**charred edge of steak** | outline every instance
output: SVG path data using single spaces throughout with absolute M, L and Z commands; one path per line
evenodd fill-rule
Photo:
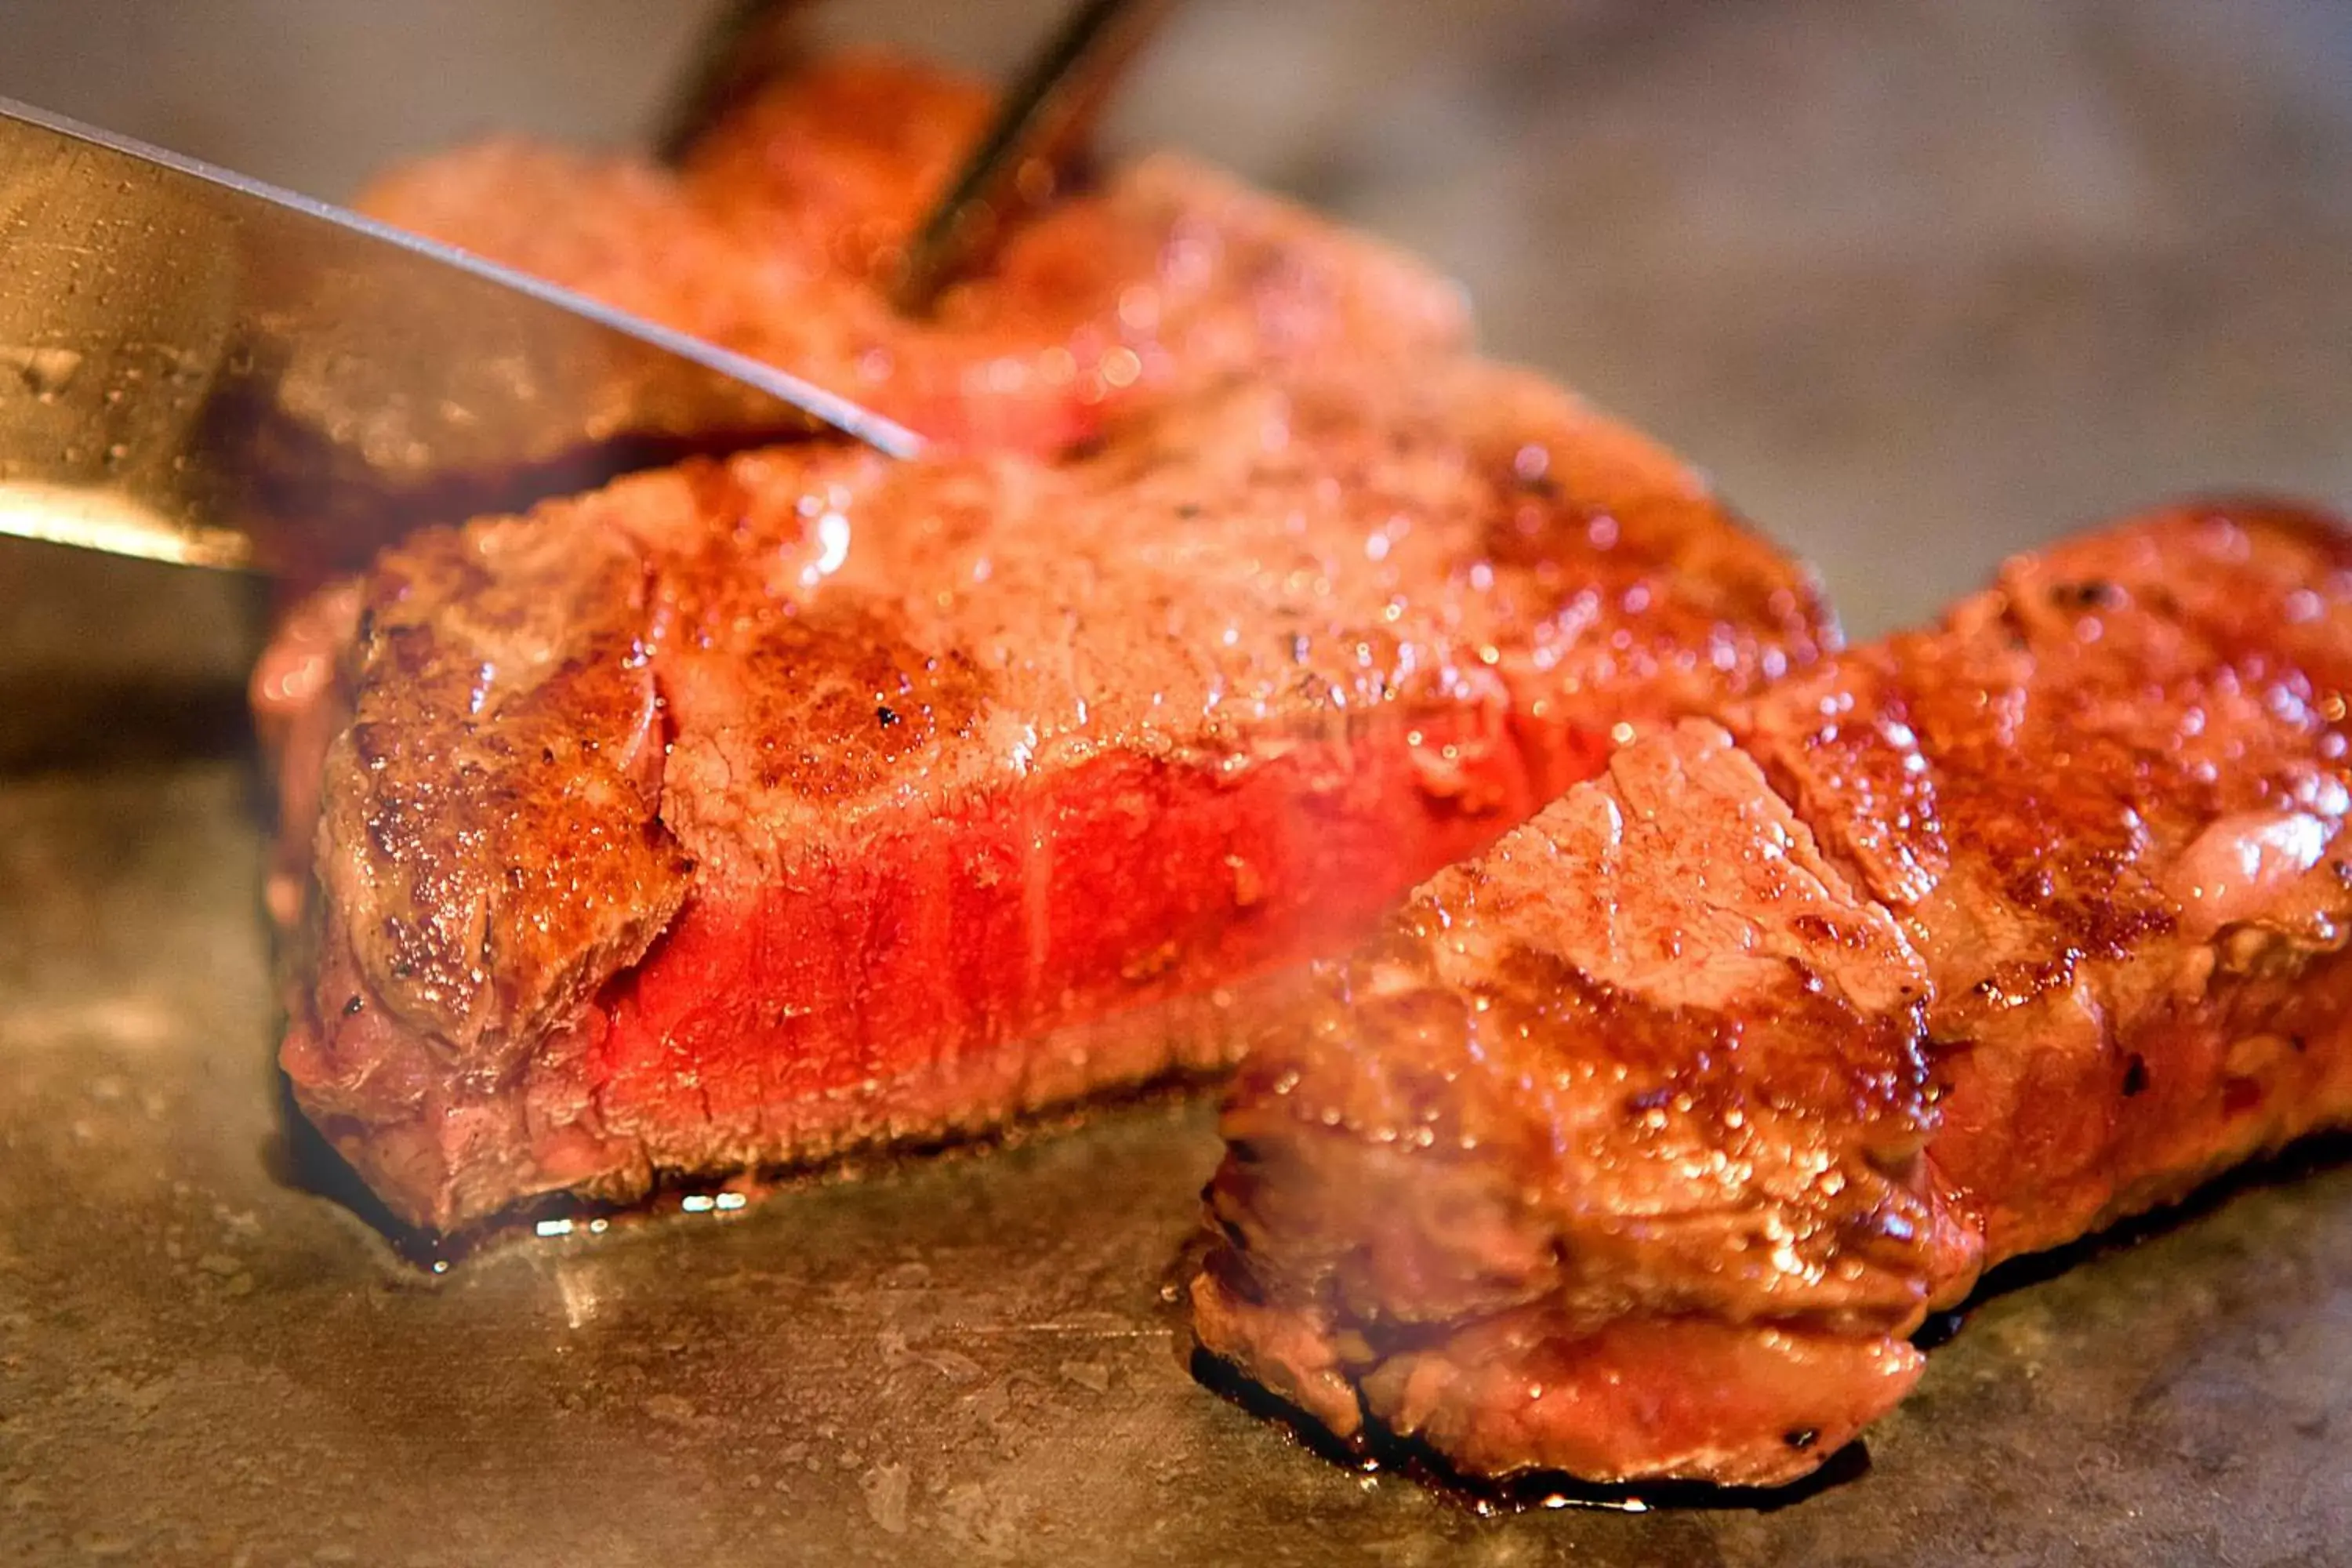
M 1194 1335 L 1189 1338 L 1188 1371 L 1202 1386 L 1255 1418 L 1275 1425 L 1294 1442 L 1328 1463 L 1357 1471 L 1401 1476 L 1481 1515 L 1579 1507 L 1641 1512 L 1658 1508 L 1781 1508 L 1857 1479 L 1871 1468 L 1867 1447 L 1849 1441 L 1804 1473 L 1786 1480 L 1748 1485 L 1644 1478 L 1604 1482 L 1555 1469 L 1533 1469 L 1501 1475 L 1470 1472 L 1426 1439 L 1404 1436 L 1377 1423 L 1363 1426 L 1349 1437 L 1339 1437 L 1328 1422 L 1254 1376 L 1245 1363 L 1217 1354 Z M 1780 1434 L 1783 1445 L 1797 1452 L 1814 1450 L 1825 1442 L 1818 1430 L 1801 1428 Z

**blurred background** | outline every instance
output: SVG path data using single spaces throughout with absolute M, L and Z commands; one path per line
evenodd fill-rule
M 1538 364 L 1681 447 L 1774 534 L 1815 559 L 1857 636 L 1927 613 L 2015 547 L 2178 490 L 2262 488 L 2352 502 L 2352 4 L 2319 0 L 1972 0 L 1967 6 L 1836 0 L 1192 0 L 1147 61 L 1117 121 L 1123 142 L 1186 146 L 1432 257 L 1468 285 L 1494 353 Z M 500 128 L 610 144 L 642 142 L 712 5 L 675 0 L 0 0 L 0 91 L 331 198 L 386 160 Z M 830 37 L 887 39 L 992 71 L 1032 45 L 1056 13 L 1055 0 L 834 0 L 811 23 Z M 7 580 L 37 558 L 48 581 L 130 569 L 0 553 Z

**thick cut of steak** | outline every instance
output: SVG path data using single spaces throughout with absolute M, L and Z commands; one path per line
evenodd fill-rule
M 826 60 L 762 93 L 712 130 L 676 174 L 627 158 L 596 157 L 509 139 L 439 155 L 383 179 L 360 202 L 371 214 L 791 370 L 933 437 L 968 447 L 1054 451 L 1089 435 L 1117 408 L 1248 371 L 1347 357 L 1374 365 L 1460 346 L 1467 322 L 1458 291 L 1414 262 L 1215 173 L 1167 155 L 1108 170 L 1024 223 L 982 274 L 950 289 L 926 319 L 907 320 L 887 300 L 904 242 L 984 126 L 990 98 L 979 87 L 908 62 L 856 54 Z
M 282 1058 L 302 1105 L 401 1215 L 446 1231 L 552 1190 L 628 1197 L 662 1177 L 815 1158 L 861 1141 L 935 1139 L 1103 1089 L 1225 1062 L 1254 980 L 1357 939 L 1385 903 L 1595 768 L 1614 728 L 1685 712 L 1811 660 L 1826 632 L 1805 574 L 1738 526 L 1670 457 L 1528 376 L 1460 363 L 1377 395 L 1360 385 L 1240 386 L 1122 424 L 1087 458 L 887 460 L 825 443 L 644 475 L 529 516 L 425 533 L 390 552 L 343 605 L 335 710 L 305 715 L 286 776 L 317 796 L 313 933 Z M 334 600 L 295 639 L 334 636 Z
M 1421 1440 L 1462 1471 L 1778 1483 L 1807 1472 L 1911 1387 L 1923 1358 L 1907 1339 L 1929 1310 L 1964 1298 L 1982 1268 L 2177 1197 L 2222 1168 L 2352 1114 L 2352 870 L 2347 864 L 2347 694 L 2352 684 L 2352 545 L 2333 522 L 2279 509 L 2193 506 L 2019 560 L 1937 629 L 1845 654 L 1705 720 L 1642 739 L 1479 858 L 1438 874 L 1354 957 L 1321 967 L 1301 1017 L 1255 1045 L 1227 1104 L 1228 1154 L 1208 1194 L 1219 1240 L 1192 1291 L 1202 1341 L 1346 1437 L 1377 1427 Z

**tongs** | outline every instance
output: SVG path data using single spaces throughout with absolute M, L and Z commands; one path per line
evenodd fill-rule
M 840 431 L 898 458 L 921 449 L 914 433 L 799 377 L 472 257 L 234 174 L 0 99 L 0 532 L 170 562 L 312 576 L 357 564 L 400 527 L 590 487 L 651 462 L 824 430 Z M 999 115 L 918 236 L 895 299 L 917 313 L 1001 235 L 1100 101 L 1168 0 L 1084 0 L 1007 96 Z M 753 0 L 730 15 L 679 125 L 690 130 L 738 90 L 794 0 Z
M 1173 6 L 1173 0 L 1081 0 L 1007 89 L 996 115 L 913 237 L 893 291 L 894 304 L 906 314 L 923 315 L 953 279 L 979 266 L 995 244 L 1029 209 L 1051 198 L 1059 172 L 1144 44 Z M 796 24 L 806 0 L 735 0 L 707 34 L 684 90 L 667 114 L 656 143 L 665 158 L 676 162 L 716 122 L 768 80 L 790 68 L 802 52 Z

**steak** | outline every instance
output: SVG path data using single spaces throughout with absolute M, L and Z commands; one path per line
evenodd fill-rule
M 987 269 L 950 288 L 925 319 L 905 319 L 887 300 L 897 253 L 988 118 L 987 91 L 923 63 L 856 52 L 822 58 L 765 88 L 709 129 L 676 174 L 646 162 L 506 138 L 426 158 L 378 179 L 357 204 L 373 216 L 785 368 L 916 428 L 941 450 L 1062 453 L 1097 438 L 1106 421 L 1217 389 L 1222 384 L 1313 364 L 1326 379 L 1394 380 L 1426 360 L 1458 358 L 1467 323 L 1459 290 L 1406 257 L 1181 159 L 1157 156 L 1073 186 L 1008 237 Z M 329 689 L 357 610 L 348 584 L 289 608 L 252 684 L 257 721 L 278 767 L 282 831 L 268 900 L 282 926 L 298 921 L 310 880 L 320 761 L 344 707 Z M 410 472 L 375 454 L 355 468 L 341 443 L 322 447 L 299 432 L 366 422 L 368 413 L 327 403 L 301 406 L 265 468 L 321 478 L 280 500 L 287 538 L 361 542 L 360 559 L 416 523 L 504 510 L 497 498 L 539 474 Z M 608 421 L 618 433 L 681 433 L 704 408 L 679 405 L 675 386 L 614 388 L 631 405 Z
M 792 371 L 937 440 L 972 448 L 1056 451 L 1090 436 L 1118 409 L 1254 371 L 1343 357 L 1374 374 L 1464 343 L 1467 319 L 1458 290 L 1404 257 L 1182 159 L 1162 154 L 1077 181 L 1012 234 L 983 274 L 949 289 L 924 320 L 901 317 L 887 299 L 904 244 L 984 126 L 991 99 L 979 86 L 920 65 L 873 54 L 844 54 L 782 79 L 711 128 L 677 172 L 507 138 L 428 159 L 380 179 L 358 202 L 370 214 Z
M 1216 1244 L 1192 1291 L 1202 1343 L 1346 1439 L 1385 1431 L 1419 1442 L 1459 1472 L 1780 1484 L 1810 1471 L 1913 1386 L 1924 1357 L 1908 1337 L 2001 1259 L 2053 1247 L 2180 1196 L 2225 1168 L 2352 1115 L 2352 868 L 2347 861 L 2347 688 L 2352 688 L 2352 543 L 2334 521 L 2278 506 L 2183 506 L 2017 561 L 1935 629 L 1851 651 L 1704 719 L 1641 738 L 1481 856 L 1438 873 L 1354 955 L 1321 965 L 1286 1020 L 1255 1041 L 1223 1112 L 1227 1153 L 1206 1194 Z
M 1254 996 L 1309 955 L 1346 950 L 1394 898 L 1597 768 L 1612 738 L 1810 663 L 1831 634 L 1804 573 L 1743 529 L 1672 458 L 1529 376 L 1465 360 L 1432 361 L 1412 378 L 1254 379 L 1157 401 L 1112 420 L 1092 451 L 1058 462 L 979 454 L 902 463 L 823 441 L 635 476 L 594 494 L 415 536 L 295 624 L 259 680 L 279 701 L 291 837 L 315 855 L 292 998 L 282 1060 L 301 1106 L 404 1220 L 446 1233 L 551 1192 L 626 1200 L 663 1179 L 815 1160 L 861 1143 L 939 1140 L 1091 1093 L 1229 1062 Z M 284 676 L 302 665 L 334 671 L 323 693 Z

